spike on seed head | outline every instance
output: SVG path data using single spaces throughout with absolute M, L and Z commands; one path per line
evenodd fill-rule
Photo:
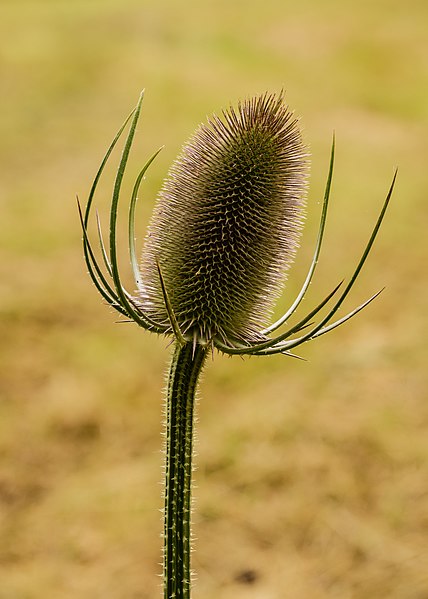
M 249 341 L 257 339 L 280 291 L 285 271 L 294 257 L 302 223 L 306 192 L 307 156 L 295 118 L 286 105 L 282 93 L 278 95 L 264 95 L 245 101 L 223 113 L 222 118 L 214 116 L 198 128 L 173 164 L 160 192 L 147 235 L 141 265 L 143 284 L 138 291 L 143 308 L 158 321 L 168 322 L 157 265 L 158 261 L 179 327 L 186 337 L 204 343 L 212 339 Z

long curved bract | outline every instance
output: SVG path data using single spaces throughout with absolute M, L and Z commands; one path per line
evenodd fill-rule
M 90 276 L 96 287 L 104 299 L 119 312 L 136 322 L 139 326 L 157 333 L 165 333 L 168 327 L 156 322 L 135 305 L 132 296 L 122 285 L 119 273 L 116 245 L 116 230 L 118 206 L 123 178 L 140 114 L 144 92 L 142 92 L 136 107 L 127 118 L 119 130 L 109 147 L 103 159 L 92 184 L 83 215 L 78 201 L 79 214 L 83 231 L 84 256 Z M 111 205 L 110 218 L 109 255 L 104 245 L 99 218 L 97 214 L 97 228 L 102 258 L 107 271 L 113 282 L 113 286 L 110 285 L 98 263 L 88 236 L 88 225 L 94 198 L 100 178 L 115 146 L 130 120 L 131 124 L 122 154 L 115 181 Z M 146 163 L 137 178 L 131 200 L 129 230 L 130 238 L 133 233 L 136 196 L 145 173 L 159 152 L 159 149 Z M 136 262 L 134 245 L 130 245 L 131 265 L 136 278 Z
M 144 92 L 142 92 L 133 115 L 128 133 L 115 179 L 110 214 L 110 257 L 112 272 L 112 277 L 116 291 L 122 305 L 127 311 L 135 322 L 144 328 L 158 332 L 165 332 L 165 327 L 161 326 L 137 308 L 130 300 L 130 296 L 123 287 L 120 278 L 117 257 L 116 230 L 118 207 L 122 183 L 134 137 L 141 110 L 141 106 L 144 95 Z

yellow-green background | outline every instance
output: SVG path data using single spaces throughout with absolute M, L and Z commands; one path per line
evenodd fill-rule
M 117 317 L 101 302 L 84 269 L 75 193 L 84 198 L 110 139 L 145 87 L 147 92 L 128 184 L 152 151 L 166 145 L 144 184 L 138 229 L 141 238 L 160 183 L 181 145 L 205 116 L 253 93 L 285 89 L 287 100 L 299 115 L 313 157 L 307 221 L 302 246 L 278 310 L 287 306 L 302 280 L 313 248 L 333 129 L 337 137 L 337 159 L 330 217 L 319 273 L 301 310 L 308 310 L 342 278 L 350 273 L 369 234 L 397 165 L 400 179 L 376 247 L 346 307 L 350 309 L 383 286 L 387 289 L 367 311 L 347 326 L 301 349 L 307 363 L 280 357 L 241 360 L 217 356 L 208 364 L 200 391 L 194 521 L 195 599 L 428 599 L 428 355 L 427 346 L 428 110 L 428 5 L 425 0 L 344 0 L 167 1 L 97 0 L 0 0 L 0 14 L 0 599 L 150 599 L 160 596 L 161 465 L 162 391 L 169 352 L 167 342 L 127 324 L 115 324 Z M 96 202 L 105 217 L 114 163 Z

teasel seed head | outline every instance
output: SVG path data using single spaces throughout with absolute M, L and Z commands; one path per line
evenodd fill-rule
M 164 597 L 190 597 L 190 521 L 194 400 L 197 381 L 209 349 L 215 349 L 230 355 L 264 356 L 278 354 L 299 358 L 291 350 L 335 329 L 354 317 L 380 295 L 380 290 L 346 315 L 333 319 L 352 289 L 370 253 L 386 213 L 395 185 L 396 171 L 370 237 L 354 270 L 341 292 L 342 281 L 315 307 L 294 324 L 287 324 L 307 294 L 318 263 L 326 224 L 334 164 L 335 141 L 333 136 L 329 166 L 316 244 L 308 272 L 299 292 L 283 316 L 266 327 L 262 326 L 279 292 L 285 271 L 294 255 L 302 222 L 307 172 L 306 154 L 295 119 L 284 103 L 282 95 L 265 95 L 245 102 L 202 125 L 184 148 L 172 168 L 160 193 L 147 237 L 140 270 L 135 247 L 135 210 L 141 182 L 159 150 L 148 159 L 135 180 L 128 209 L 128 241 L 130 262 L 138 295 L 131 294 L 123 284 L 118 261 L 117 220 L 123 181 L 144 98 L 142 93 L 137 104 L 110 144 L 92 183 L 85 208 L 77 201 L 83 236 L 83 252 L 89 275 L 103 299 L 129 322 L 134 322 L 144 329 L 160 334 L 173 335 L 175 348 L 168 377 L 166 420 L 166 468 L 164 534 Z M 94 248 L 88 228 L 98 183 L 113 151 L 129 122 L 128 130 L 112 191 L 108 242 L 105 246 L 100 218 L 97 213 L 98 253 Z M 327 313 L 313 321 L 333 299 Z M 285 324 L 287 330 L 270 337 Z
M 169 319 L 158 269 L 159 265 L 177 323 L 185 337 L 205 344 L 217 339 L 227 343 L 237 341 L 249 342 L 261 340 L 260 333 L 281 290 L 286 270 L 292 261 L 297 247 L 304 214 L 308 167 L 307 154 L 296 119 L 285 103 L 282 93 L 277 95 L 266 94 L 243 102 L 202 124 L 184 147 L 171 168 L 158 197 L 143 251 L 139 295 L 142 309 L 157 322 L 169 323 Z

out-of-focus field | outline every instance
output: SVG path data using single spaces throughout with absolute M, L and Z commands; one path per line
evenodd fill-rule
M 169 351 L 166 342 L 127 324 L 120 324 L 92 287 L 83 264 L 75 194 L 85 197 L 105 149 L 144 86 L 147 91 L 127 188 L 147 157 L 162 144 L 166 146 L 144 183 L 139 218 L 141 238 L 163 176 L 183 142 L 206 115 L 251 94 L 285 88 L 288 101 L 298 112 L 313 157 L 307 221 L 300 251 L 278 310 L 285 308 L 303 280 L 314 243 L 333 129 L 337 138 L 337 159 L 330 217 L 319 272 L 302 309 L 308 310 L 341 279 L 349 275 L 366 241 L 397 165 L 400 173 L 393 202 L 372 255 L 346 307 L 350 309 L 385 285 L 384 294 L 353 322 L 301 349 L 307 363 L 280 357 L 239 360 L 218 356 L 207 366 L 199 403 L 194 525 L 195 599 L 428 599 L 428 287 L 427 283 L 428 177 L 428 4 L 422 0 L 347 3 L 338 0 L 189 2 L 120 0 L 0 1 L 0 312 L 0 599 L 150 599 L 160 596 L 161 464 L 162 390 Z M 113 164 L 96 202 L 105 215 Z

